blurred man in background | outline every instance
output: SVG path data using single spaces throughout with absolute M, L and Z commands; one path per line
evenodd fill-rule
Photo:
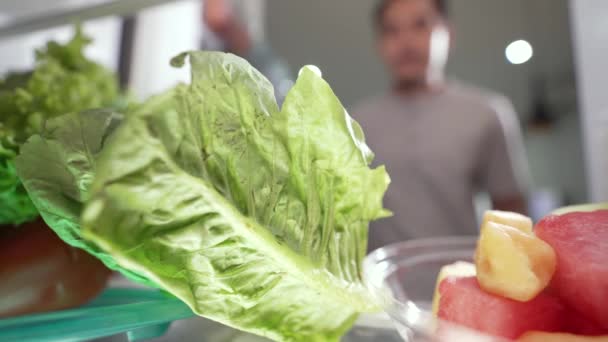
M 365 101 L 352 112 L 362 126 L 369 145 L 376 154 L 376 162 L 387 166 L 392 182 L 385 198 L 385 206 L 394 212 L 394 217 L 376 222 L 370 231 L 370 249 L 408 239 L 452 235 L 473 235 L 478 233 L 473 197 L 479 190 L 489 193 L 494 209 L 525 212 L 525 186 L 527 179 L 527 164 L 518 119 L 510 102 L 501 96 L 444 80 L 444 71 L 450 43 L 450 30 L 446 19 L 444 2 L 437 0 L 381 0 L 374 15 L 378 51 L 392 78 L 393 83 L 390 92 Z

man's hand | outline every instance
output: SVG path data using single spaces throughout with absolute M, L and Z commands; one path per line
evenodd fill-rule
M 235 20 L 232 8 L 225 0 L 203 0 L 204 5 L 203 18 L 209 29 L 216 33 L 219 33 L 224 31 L 231 26 L 235 25 Z
M 251 47 L 251 39 L 247 31 L 237 19 L 231 4 L 224 0 L 204 0 L 203 5 L 203 19 L 208 28 L 224 41 L 229 50 L 239 55 L 243 55 L 247 54 Z

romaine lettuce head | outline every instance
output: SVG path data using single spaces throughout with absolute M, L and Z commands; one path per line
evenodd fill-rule
M 152 280 L 187 303 L 197 314 L 249 332 L 284 341 L 336 341 L 352 324 L 359 313 L 378 309 L 362 282 L 361 263 L 366 251 L 368 222 L 389 214 L 382 207 L 382 198 L 389 181 L 384 168 L 370 169 L 371 153 L 364 142 L 361 128 L 349 116 L 326 82 L 310 69 L 305 68 L 279 111 L 271 84 L 244 60 L 233 55 L 211 52 L 191 52 L 175 57 L 173 64 L 180 67 L 189 56 L 193 83 L 176 91 L 176 106 L 171 110 L 153 111 L 128 117 L 108 140 L 97 161 L 95 179 L 82 218 L 85 237 L 113 256 L 118 264 Z
M 360 127 L 348 115 L 325 81 L 306 67 L 279 110 L 271 84 L 244 60 L 229 54 L 196 51 L 178 56 L 172 63 L 180 67 L 189 57 L 193 81 L 149 100 L 125 117 L 110 111 L 93 111 L 66 115 L 49 121 L 42 133 L 31 138 L 22 148 L 16 163 L 19 174 L 46 222 L 65 240 L 92 253 L 113 268 L 138 281 L 163 288 L 186 302 L 197 314 L 249 332 L 284 341 L 336 341 L 352 325 L 358 313 L 378 310 L 362 282 L 361 263 L 366 251 L 368 222 L 387 215 L 381 201 L 389 181 L 384 168 L 369 169 L 372 154 L 365 144 Z

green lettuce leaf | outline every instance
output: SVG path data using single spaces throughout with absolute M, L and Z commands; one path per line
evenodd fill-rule
M 100 65 L 87 59 L 84 54 L 84 49 L 90 41 L 78 28 L 73 39 L 65 44 L 49 42 L 44 49 L 37 51 L 35 68 L 31 72 L 7 74 L 0 82 L 0 224 L 18 224 L 35 219 L 38 215 L 35 207 L 15 173 L 14 158 L 19 152 L 21 145 L 32 135 L 41 132 L 46 120 L 68 113 L 73 113 L 92 108 L 111 106 L 120 99 L 118 85 L 115 75 Z
M 184 301 L 198 314 L 237 328 L 282 341 L 336 341 L 352 325 L 359 312 L 378 310 L 362 282 L 361 263 L 366 250 L 368 221 L 388 215 L 381 202 L 389 180 L 384 168 L 370 169 L 371 153 L 364 142 L 361 129 L 348 115 L 326 82 L 306 67 L 279 111 L 271 84 L 244 60 L 232 55 L 208 52 L 191 52 L 177 57 L 172 63 L 180 67 L 189 56 L 192 70 L 192 84 L 174 90 L 174 105 L 148 108 L 126 118 L 106 142 L 96 161 L 96 173 L 82 217 L 83 235 L 113 257 L 118 264 L 155 282 Z
M 15 102 L 14 89 L 25 84 L 29 74 L 8 74 L 3 80 L 0 80 L 0 225 L 18 225 L 35 219 L 38 215 L 37 211 L 20 181 L 15 170 L 14 159 L 18 150 L 18 145 L 14 140 L 15 136 L 13 128 L 9 129 L 4 122 L 13 113 L 18 112 L 17 104 Z
M 0 143 L 0 225 L 10 224 L 17 225 L 30 221 L 37 217 L 38 213 L 30 199 L 25 189 L 22 185 L 17 175 L 11 150 L 3 148 L 2 143 Z M 4 157 L 5 153 L 8 157 Z
M 131 279 L 154 287 L 154 283 L 132 271 L 121 267 L 115 262 L 113 257 L 100 249 L 93 243 L 82 238 L 80 216 L 94 177 L 98 157 L 108 137 L 122 121 L 122 115 L 108 110 L 92 110 L 79 113 L 67 114 L 47 121 L 41 133 L 33 136 L 22 146 L 20 155 L 15 159 L 19 176 L 35 207 L 49 227 L 55 231 L 60 238 L 70 245 L 83 249 L 95 256 L 111 269 L 119 271 Z

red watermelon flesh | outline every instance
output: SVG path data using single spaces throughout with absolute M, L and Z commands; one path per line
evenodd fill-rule
M 573 308 L 590 321 L 596 321 L 602 329 L 608 329 L 608 210 L 602 210 L 591 212 L 577 212 L 557 216 L 553 215 L 545 218 L 538 223 L 535 229 L 536 235 L 552 246 L 556 253 L 557 259 L 557 268 L 550 285 L 551 291 L 557 295 L 569 306 Z
M 512 339 L 516 339 L 524 333 L 531 330 L 552 332 L 561 331 L 565 309 L 558 299 L 550 295 L 542 293 L 529 302 L 520 302 L 485 292 L 479 286 L 476 277 L 448 277 L 441 282 L 439 287 L 440 297 L 438 317 L 444 320 L 458 324 L 492 335 Z
M 564 319 L 564 326 L 563 330 L 569 333 L 580 335 L 592 336 L 596 336 L 608 334 L 608 330 L 600 328 L 599 324 L 589 320 L 574 310 L 569 310 L 567 315 Z

